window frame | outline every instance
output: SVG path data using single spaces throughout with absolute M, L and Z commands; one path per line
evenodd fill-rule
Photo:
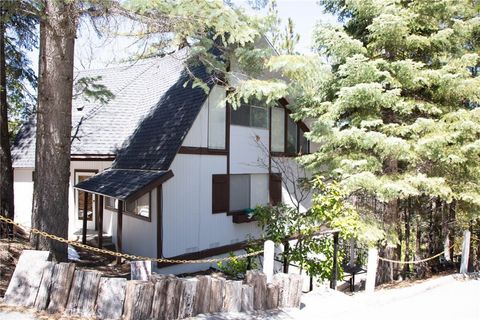
M 75 189 L 74 196 L 74 202 L 77 207 L 75 211 L 76 211 L 76 215 L 78 220 L 83 221 L 83 206 L 84 208 L 83 200 L 80 204 L 80 192 L 87 193 L 87 192 L 81 190 Z M 91 177 L 99 173 L 98 169 L 74 169 L 74 185 L 79 184 L 78 176 L 83 175 L 81 174 Z M 90 219 L 87 216 L 87 221 L 94 221 L 94 217 L 96 216 L 97 212 L 97 206 L 94 195 L 93 193 L 88 193 L 92 200 L 92 215 Z M 32 178 L 35 178 L 34 172 Z
M 123 208 L 122 213 L 126 215 L 150 222 L 151 222 L 152 216 L 152 193 L 151 191 L 147 193 L 146 193 L 140 197 L 134 200 L 132 200 L 136 203 L 135 208 L 138 208 L 138 199 L 142 197 L 147 194 L 148 194 L 148 217 L 143 216 L 138 214 L 139 213 L 132 212 L 127 210 L 127 201 L 122 201 L 123 203 Z M 105 209 L 116 212 L 118 209 L 118 202 L 119 200 L 112 197 L 107 197 L 106 195 L 105 199 L 104 204 Z M 107 204 L 107 199 L 113 199 L 114 203 L 113 207 Z M 130 203 L 133 201 L 129 201 Z
M 244 213 L 246 209 L 251 209 L 251 174 L 230 174 L 229 177 L 229 201 L 228 205 L 229 209 L 228 213 Z M 238 209 L 232 210 L 232 197 L 231 199 L 232 193 L 232 177 L 235 176 L 244 176 L 248 177 L 248 207 L 242 209 Z
M 207 149 L 212 150 L 227 150 L 228 148 L 227 143 L 228 143 L 227 139 L 227 135 L 229 123 L 229 119 L 228 118 L 229 114 L 228 110 L 230 107 L 229 103 L 226 103 L 223 107 L 225 113 L 224 115 L 223 144 L 224 144 L 223 148 L 219 148 L 213 147 L 210 146 L 210 142 L 211 126 L 210 127 L 211 119 L 211 110 L 218 107 L 210 103 L 211 91 L 207 102 L 208 103 L 207 108 Z
M 284 118 L 283 129 L 284 133 L 283 138 L 283 151 L 276 151 L 270 150 L 271 156 L 284 157 L 295 157 L 299 155 L 303 155 L 310 154 L 310 141 L 306 139 L 307 145 L 307 152 L 302 151 L 301 147 L 302 138 L 304 138 L 304 133 L 309 132 L 308 128 L 300 121 L 295 121 L 290 117 L 291 111 L 284 106 L 281 105 L 277 107 L 284 109 Z M 294 124 L 296 124 L 295 128 L 296 132 L 295 153 L 287 152 L 288 140 L 288 132 L 289 122 L 293 121 Z M 273 137 L 273 126 L 270 132 L 271 137 Z M 272 148 L 272 143 L 270 147 Z
M 239 174 L 212 174 L 212 214 L 225 213 L 228 215 L 246 214 L 246 210 L 253 209 L 252 202 L 252 176 L 260 174 L 252 173 L 243 173 Z M 248 206 L 242 209 L 234 210 L 231 209 L 232 205 L 230 196 L 232 187 L 231 184 L 231 176 L 248 176 L 249 180 L 248 201 Z M 225 182 L 224 190 L 227 190 L 227 197 L 226 210 L 215 210 L 216 206 L 216 203 L 220 202 L 217 197 L 222 196 L 215 193 L 216 183 L 220 184 Z M 264 205 L 268 205 L 270 198 L 270 185 L 269 180 L 268 173 L 264 174 L 267 180 L 267 196 Z M 221 182 L 222 178 L 225 181 Z
M 243 103 L 236 109 L 232 109 L 231 113 L 230 124 L 232 125 L 246 127 L 258 129 L 269 130 L 270 126 L 270 122 L 268 108 L 269 107 L 265 106 L 258 105 L 254 103 Z M 259 126 L 253 125 L 252 110 L 252 108 L 262 109 L 265 113 L 266 117 L 266 126 Z M 246 108 L 244 107 L 248 107 L 248 119 L 249 123 L 248 125 L 236 123 L 233 122 L 235 112 L 239 112 L 240 108 Z M 241 110 L 245 110 L 247 109 L 243 109 Z

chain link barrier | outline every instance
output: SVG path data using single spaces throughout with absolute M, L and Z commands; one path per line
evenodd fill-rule
M 239 259 L 256 256 L 264 252 L 262 250 L 256 251 L 236 256 L 231 256 L 219 258 L 200 259 L 196 260 L 178 259 L 157 258 L 147 257 L 117 252 L 84 244 L 74 240 L 69 240 L 40 230 L 35 228 L 30 228 L 16 222 L 9 218 L 0 215 L 0 221 L 4 222 L 23 229 L 30 230 L 30 232 L 53 240 L 98 253 L 102 253 L 111 256 L 124 258 L 128 260 L 138 260 L 155 262 L 159 263 L 182 264 L 199 264 L 220 262 Z M 444 254 L 446 250 L 445 250 L 435 255 L 424 259 L 419 260 L 401 261 L 384 258 L 379 256 L 378 259 L 381 261 L 399 264 L 418 264 L 432 260 Z M 452 249 L 455 245 L 451 245 L 448 250 Z
M 445 250 L 443 250 L 443 251 L 435 255 L 424 259 L 418 260 L 403 261 L 393 260 L 385 258 L 379 256 L 378 259 L 381 261 L 394 263 L 399 264 L 417 264 L 429 261 L 441 256 L 442 255 L 447 251 Z M 448 249 L 449 250 L 453 248 L 454 246 L 455 245 L 451 245 Z
M 201 259 L 196 260 L 176 259 L 157 258 L 147 257 L 111 251 L 106 249 L 94 247 L 89 245 L 83 244 L 77 241 L 66 239 L 35 228 L 29 228 L 18 223 L 9 218 L 0 215 L 0 221 L 4 222 L 23 229 L 30 230 L 30 232 L 53 240 L 98 253 L 102 253 L 111 256 L 124 258 L 128 260 L 135 260 L 148 261 L 160 263 L 179 264 L 198 264 L 220 262 L 245 258 L 260 255 L 264 250 L 260 250 L 236 256 L 231 256 L 219 258 Z

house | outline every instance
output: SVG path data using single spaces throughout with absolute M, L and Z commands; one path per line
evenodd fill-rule
M 87 229 L 110 235 L 118 250 L 137 255 L 178 259 L 195 259 L 222 255 L 242 248 L 247 238 L 258 236 L 260 231 L 256 223 L 249 220 L 245 212 L 257 205 L 293 200 L 286 181 L 272 159 L 283 159 L 292 162 L 290 156 L 308 152 L 309 144 L 302 134 L 309 129 L 302 122 L 296 123 L 288 116 L 287 101 L 282 99 L 276 108 L 267 108 L 259 102 L 243 105 L 235 111 L 224 102 L 226 92 L 224 88 L 212 82 L 204 68 L 198 65 L 190 71 L 209 84 L 211 91 L 207 94 L 201 89 L 184 84 L 190 79 L 184 64 L 186 51 L 182 50 L 173 55 L 141 61 L 134 64 L 80 72 L 78 77 L 101 77 L 101 81 L 116 97 L 105 105 L 78 98 L 73 102 L 73 116 L 69 213 L 69 235 L 81 234 L 85 217 Z M 35 122 L 31 121 L 22 128 L 13 150 L 14 167 L 15 219 L 22 224 L 30 224 L 34 172 Z M 183 273 L 204 269 L 209 265 L 155 265 L 159 272 Z M 300 205 L 307 207 L 309 199 L 305 198 Z

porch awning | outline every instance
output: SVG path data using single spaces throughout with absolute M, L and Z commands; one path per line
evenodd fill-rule
M 110 197 L 124 201 L 131 201 L 136 199 L 160 185 L 164 182 L 174 176 L 172 170 L 164 171 L 143 170 L 131 169 L 108 169 L 86 180 L 80 182 L 73 187 L 79 190 Z

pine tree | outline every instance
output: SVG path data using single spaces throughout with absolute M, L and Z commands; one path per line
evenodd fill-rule
M 227 65 L 218 56 L 218 43 L 234 44 L 240 46 L 252 43 L 260 35 L 254 27 L 259 24 L 258 20 L 248 20 L 254 23 L 253 27 L 240 17 L 244 17 L 241 13 L 226 6 L 220 1 L 207 1 L 195 0 L 171 2 L 167 1 L 157 2 L 134 0 L 123 3 L 108 0 L 86 1 L 67 1 L 45 0 L 41 4 L 40 21 L 40 71 L 39 75 L 36 144 L 35 178 L 32 220 L 33 227 L 64 238 L 68 237 L 68 191 L 70 167 L 71 115 L 73 80 L 73 57 L 76 32 L 81 16 L 96 18 L 110 14 L 121 15 L 147 26 L 146 34 L 153 33 L 162 37 L 162 41 L 152 46 L 146 55 L 164 54 L 166 48 L 176 48 L 188 45 L 192 47 L 193 56 L 208 66 L 212 71 L 225 70 Z M 67 245 L 37 236 L 32 236 L 31 241 L 34 247 L 52 251 L 55 259 L 61 261 L 67 258 Z M 91 83 L 99 79 L 87 79 L 77 82 L 79 91 L 83 94 L 89 93 L 98 99 L 98 94 L 103 92 L 104 98 L 108 99 L 112 96 L 97 86 L 93 93 Z M 206 86 L 195 78 L 195 85 Z
M 307 136 L 319 146 L 319 152 L 304 157 L 300 160 L 317 173 L 336 180 L 366 218 L 372 216 L 383 224 L 388 245 L 381 248 L 381 254 L 398 259 L 402 256 L 421 258 L 443 250 L 443 245 L 455 231 L 452 227 L 453 219 L 460 229 L 479 223 L 480 187 L 480 163 L 478 159 L 480 152 L 480 80 L 475 73 L 479 66 L 480 20 L 477 5 L 467 0 L 454 1 L 440 0 L 396 1 L 364 0 L 360 1 L 327 0 L 321 1 L 329 11 L 340 15 L 346 21 L 343 26 L 319 24 L 313 33 L 316 56 L 283 56 L 271 58 L 267 65 L 271 70 L 280 72 L 291 81 L 282 85 L 277 82 L 255 82 L 260 87 L 253 89 L 252 82 L 243 85 L 245 92 L 238 92 L 237 96 L 267 93 L 271 99 L 286 95 L 293 97 L 296 118 L 314 118 L 313 130 Z M 405 252 L 405 243 L 419 243 L 415 251 Z M 389 280 L 394 272 L 384 266 L 387 271 L 380 280 Z
M 36 87 L 36 78 L 26 52 L 36 46 L 37 38 L 34 31 L 37 18 L 27 13 L 29 4 L 12 1 L 1 1 L 0 6 L 0 133 L 0 214 L 13 218 L 14 214 L 13 185 L 13 174 L 10 144 L 19 122 L 31 111 L 33 100 L 26 86 Z

